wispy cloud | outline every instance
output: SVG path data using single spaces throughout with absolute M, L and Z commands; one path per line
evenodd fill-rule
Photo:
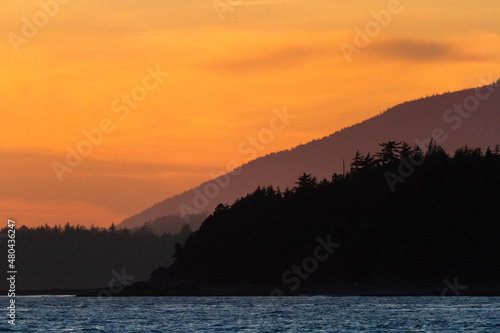
M 217 72 L 237 74 L 252 72 L 271 71 L 277 71 L 300 66 L 315 61 L 332 54 L 332 50 L 322 46 L 308 45 L 300 45 L 296 46 L 288 46 L 276 50 L 263 52 L 255 55 L 241 56 L 235 59 L 234 55 L 228 55 L 227 59 L 213 61 L 205 64 L 201 67 Z
M 375 42 L 366 49 L 366 55 L 371 56 L 376 55 L 387 59 L 393 61 L 394 59 L 411 62 L 447 61 L 453 60 L 468 61 L 479 61 L 485 59 L 482 55 L 463 50 L 461 46 L 449 42 L 403 38 L 393 38 Z

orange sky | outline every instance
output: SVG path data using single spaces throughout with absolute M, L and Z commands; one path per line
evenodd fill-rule
M 480 76 L 496 79 L 500 76 L 500 7 L 497 0 L 462 1 L 358 0 L 202 0 L 182 1 L 134 0 L 48 0 L 34 1 L 21 0 L 0 3 L 0 28 L 4 36 L 0 41 L 0 91 L 2 119 L 0 123 L 0 211 L 5 221 L 11 217 L 26 225 L 70 223 L 108 225 L 211 178 L 209 174 L 224 171 L 229 160 L 246 163 L 250 156 L 239 153 L 238 146 L 267 127 L 274 116 L 273 110 L 285 108 L 296 117 L 259 151 L 259 156 L 289 148 L 329 134 L 377 114 L 395 104 L 428 95 L 480 85 Z M 91 152 L 70 168 L 66 160 L 67 149 L 87 148 L 83 131 L 91 131 L 100 127 L 102 139 L 97 135 Z M 339 45 L 355 45 L 356 27 L 364 32 L 371 27 L 369 41 L 347 59 Z M 373 13 L 390 13 L 382 24 L 375 21 Z M 54 162 L 71 170 L 55 175 Z

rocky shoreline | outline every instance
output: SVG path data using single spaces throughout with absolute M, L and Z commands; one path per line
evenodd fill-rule
M 216 286 L 196 283 L 195 281 L 175 280 L 160 275 L 152 277 L 149 281 L 139 282 L 124 287 L 120 292 L 112 295 L 118 297 L 145 296 L 321 296 L 330 296 L 334 297 L 347 296 L 500 296 L 500 282 L 490 282 L 459 284 L 457 280 L 446 280 L 439 283 L 425 283 L 390 277 L 379 277 L 364 281 L 321 282 L 314 284 L 304 285 L 295 291 L 290 290 L 286 285 L 274 285 L 261 283 L 236 285 L 220 285 Z M 82 297 L 96 297 L 100 288 L 76 295 Z

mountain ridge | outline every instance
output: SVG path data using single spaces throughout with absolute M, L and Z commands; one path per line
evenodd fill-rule
M 379 114 L 364 121 L 344 128 L 329 135 L 289 149 L 259 157 L 226 174 L 203 183 L 199 186 L 164 200 L 141 212 L 123 220 L 118 227 L 127 228 L 140 226 L 147 222 L 166 215 L 181 215 L 212 211 L 219 203 L 230 204 L 238 198 L 251 192 L 258 186 L 274 185 L 281 188 L 292 187 L 298 176 L 304 171 L 316 175 L 319 179 L 330 178 L 333 174 L 342 172 L 343 162 L 348 165 L 358 149 L 362 154 L 377 152 L 379 143 L 392 140 L 404 141 L 422 146 L 433 137 L 448 153 L 465 145 L 486 148 L 500 142 L 500 133 L 494 125 L 500 123 L 500 79 L 492 84 L 417 99 L 396 105 Z

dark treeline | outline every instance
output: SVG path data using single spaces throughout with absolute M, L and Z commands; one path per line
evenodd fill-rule
M 106 287 L 114 277 L 112 269 L 121 274 L 123 267 L 128 276 L 136 276 L 132 282 L 147 278 L 149 272 L 159 266 L 169 265 L 172 261 L 172 256 L 175 244 L 184 242 L 191 232 L 189 226 L 185 225 L 179 233 L 156 235 L 148 226 L 131 231 L 127 229 L 118 230 L 113 225 L 109 228 L 74 226 L 68 224 L 63 227 L 59 225 L 51 227 L 47 225 L 34 228 L 23 226 L 16 230 L 16 248 L 17 290 L 38 290 Z M 5 239 L 1 244 L 3 249 L 2 254 L 8 253 Z M 3 262 L 8 262 L 6 257 Z
M 220 204 L 212 215 L 181 245 L 176 246 L 175 263 L 168 269 L 168 275 L 177 279 L 194 280 L 201 284 L 214 285 L 252 283 L 284 284 L 283 273 L 312 255 L 318 244 L 317 237 L 341 244 L 327 260 L 320 263 L 304 282 L 310 284 L 322 281 L 358 281 L 387 276 L 432 283 L 459 277 L 462 282 L 486 282 L 500 279 L 500 243 L 498 237 L 500 230 L 498 207 L 500 200 L 500 154 L 499 147 L 485 151 L 463 147 L 450 156 L 431 141 L 425 155 L 419 147 L 411 148 L 406 143 L 388 142 L 380 145 L 381 151 L 373 155 L 356 154 L 347 173 L 320 180 L 306 173 L 299 178 L 294 188 L 281 191 L 272 187 L 260 187 L 230 206 Z M 419 161 L 418 166 L 411 168 L 400 166 L 410 160 Z M 395 176 L 399 177 L 393 193 L 387 179 L 394 181 Z

